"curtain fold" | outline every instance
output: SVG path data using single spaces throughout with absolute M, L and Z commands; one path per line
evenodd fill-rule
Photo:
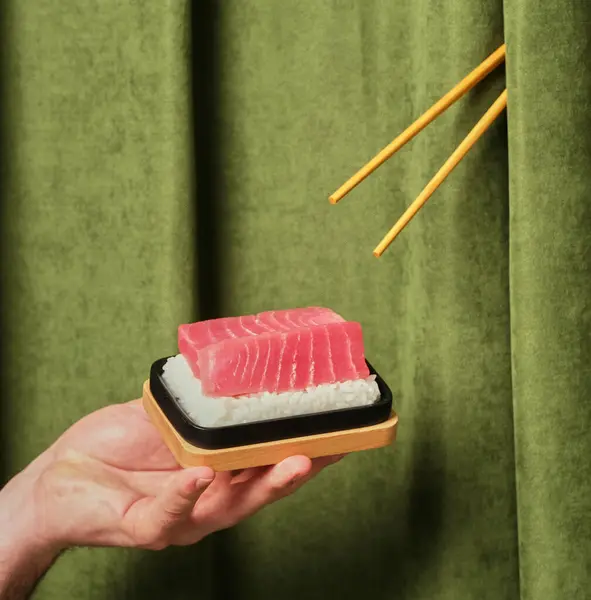
M 591 592 L 591 435 L 591 369 L 591 203 L 591 67 L 589 63 L 591 35 L 591 4 L 575 1 L 538 3 L 527 0 L 505 0 L 506 39 L 509 47 L 508 68 L 509 105 L 511 309 L 514 404 L 517 458 L 516 462 L 522 596 L 524 600 L 543 598 L 587 598 Z
M 315 303 L 328 305 L 363 324 L 369 358 L 393 388 L 400 419 L 399 439 L 394 448 L 352 456 L 291 499 L 268 510 L 226 535 L 233 597 L 352 598 L 518 598 L 518 580 L 509 306 L 509 215 L 506 120 L 500 119 L 380 260 L 373 258 L 372 249 L 504 88 L 503 70 L 496 72 L 337 205 L 329 206 L 327 196 L 503 41 L 503 12 L 499 2 L 332 2 L 309 5 L 268 2 L 225 3 L 220 24 L 223 179 L 229 211 L 223 226 L 226 315 L 274 307 Z
M 215 535 L 194 547 L 154 553 L 97 549 L 71 551 L 56 564 L 35 595 L 39 598 L 237 598 L 317 598 L 546 600 L 587 597 L 591 588 L 590 453 L 590 311 L 591 68 L 588 64 L 591 10 L 583 1 L 477 0 L 390 2 L 383 0 L 304 2 L 188 0 L 166 2 L 10 0 L 4 8 L 2 107 L 2 445 L 5 476 L 24 465 L 81 415 L 106 404 L 137 397 L 152 360 L 175 351 L 175 327 L 184 320 L 302 305 L 326 305 L 363 324 L 368 357 L 392 388 L 400 421 L 398 442 L 390 448 L 351 455 L 296 494 L 233 529 Z M 508 61 L 334 207 L 327 196 L 505 40 Z M 380 260 L 372 257 L 372 249 L 507 85 L 510 105 Z
M 90 2 L 35 0 L 13 0 L 4 7 L 3 99 L 3 155 L 6 177 L 3 182 L 2 263 L 3 428 L 9 452 L 9 473 L 24 465 L 79 417 L 106 404 L 138 398 L 152 360 L 175 350 L 177 324 L 194 316 L 194 272 L 191 133 L 189 50 L 189 3 L 176 0 L 152 3 L 112 0 Z M 200 597 L 207 598 L 212 584 L 210 541 L 191 549 L 160 554 L 94 549 L 69 552 L 51 570 L 35 596 L 41 598 L 107 598 L 186 597 L 186 582 L 195 577 L 199 579 Z

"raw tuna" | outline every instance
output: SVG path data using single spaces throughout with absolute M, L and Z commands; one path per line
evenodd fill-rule
M 361 324 L 354 322 L 347 322 L 341 319 L 326 324 L 295 328 L 225 339 L 217 343 L 205 345 L 196 351 L 203 393 L 210 396 L 233 396 L 266 392 L 276 392 L 304 390 L 308 387 L 363 378 L 370 374 L 364 357 L 364 348 Z
M 178 344 L 180 353 L 185 357 L 196 377 L 200 377 L 198 352 L 209 345 L 218 343 L 228 339 L 234 339 L 259 335 L 265 333 L 287 331 L 311 326 L 344 321 L 342 317 L 330 309 L 319 307 L 310 307 L 264 312 L 254 315 L 214 319 L 178 326 Z

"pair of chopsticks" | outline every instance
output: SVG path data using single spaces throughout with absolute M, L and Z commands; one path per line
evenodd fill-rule
M 441 114 L 482 80 L 505 60 L 506 44 L 503 44 L 474 70 L 470 73 L 409 127 L 395 139 L 329 197 L 329 202 L 336 205 L 341 199 Z M 507 106 L 507 90 L 505 89 L 474 127 L 402 216 L 373 251 L 374 256 L 380 257 L 383 253 L 463 158 Z

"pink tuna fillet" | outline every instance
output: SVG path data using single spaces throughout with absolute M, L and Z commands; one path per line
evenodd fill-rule
M 200 371 L 198 359 L 198 351 L 205 347 L 225 340 L 259 335 L 263 333 L 282 331 L 288 331 L 298 328 L 335 322 L 345 322 L 342 317 L 330 309 L 319 307 L 309 307 L 274 311 L 267 311 L 254 315 L 213 319 L 189 324 L 180 325 L 178 329 L 178 345 L 180 353 L 185 357 L 196 377 L 200 378 Z
M 308 387 L 368 377 L 369 372 L 364 356 L 362 329 L 359 323 L 342 321 L 286 331 L 267 332 L 259 335 L 225 340 L 216 344 L 210 344 L 197 351 L 203 392 L 210 396 L 233 396 L 266 392 L 280 392 L 302 390 Z

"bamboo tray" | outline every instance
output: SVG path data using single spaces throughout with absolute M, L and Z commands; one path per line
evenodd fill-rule
M 304 455 L 310 458 L 368 450 L 388 446 L 396 440 L 398 418 L 394 410 L 386 420 L 377 424 L 361 427 L 252 444 L 212 449 L 202 448 L 191 443 L 181 436 L 164 413 L 152 393 L 149 379 L 143 385 L 143 405 L 148 415 L 177 461 L 182 467 L 207 466 L 217 471 L 234 470 L 275 464 L 292 455 Z

